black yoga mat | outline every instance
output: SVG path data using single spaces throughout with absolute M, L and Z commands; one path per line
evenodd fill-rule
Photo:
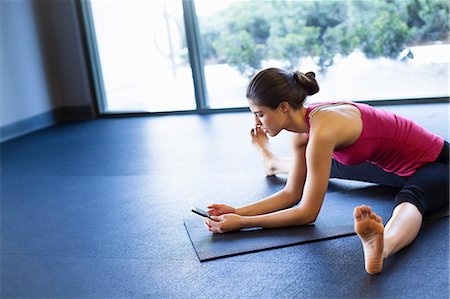
M 396 192 L 393 188 L 377 186 L 367 188 L 340 192 L 327 193 L 319 217 L 313 225 L 295 227 L 271 229 L 256 229 L 244 230 L 222 234 L 213 234 L 207 230 L 201 218 L 193 216 L 185 220 L 184 223 L 192 243 L 200 261 L 204 261 L 241 254 L 288 246 L 346 236 L 355 234 L 353 223 L 353 213 L 354 207 L 362 204 L 371 206 L 375 212 L 382 217 L 384 224 L 390 218 L 394 206 L 393 201 Z M 445 212 L 440 211 L 437 217 L 448 216 L 448 208 Z

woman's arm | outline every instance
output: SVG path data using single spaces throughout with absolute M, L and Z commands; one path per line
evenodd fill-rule
M 240 216 L 233 214 L 228 214 L 216 217 L 217 222 L 207 220 L 206 223 L 210 231 L 219 233 L 242 228 L 257 227 L 269 228 L 302 225 L 314 222 L 318 215 L 328 186 L 329 175 L 331 168 L 332 155 L 335 145 L 335 141 L 334 132 L 316 130 L 309 141 L 306 150 L 307 175 L 304 184 L 303 194 L 300 206 L 266 214 L 253 216 Z M 300 185 L 301 173 L 294 170 L 289 177 L 284 191 L 289 192 Z M 295 183 L 294 179 L 298 179 Z
M 306 165 L 305 154 L 308 137 L 304 134 L 296 134 L 293 138 L 292 147 L 293 157 L 291 170 L 289 173 L 288 180 L 284 189 L 255 203 L 244 206 L 236 209 L 235 213 L 242 216 L 249 216 L 265 214 L 291 207 L 300 201 L 306 176 Z
M 308 170 L 304 187 L 302 199 L 299 206 L 270 214 L 251 217 L 244 217 L 242 220 L 242 227 L 259 227 L 268 228 L 288 226 L 296 226 L 311 223 L 315 221 L 321 208 L 328 185 L 329 175 L 331 169 L 332 155 L 335 143 L 334 137 L 326 133 L 319 132 L 313 135 L 308 145 L 306 152 L 306 158 Z

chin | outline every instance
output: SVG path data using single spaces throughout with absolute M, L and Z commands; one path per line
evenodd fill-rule
M 267 131 L 267 133 L 270 137 L 274 137 L 277 136 L 280 131 L 273 132 L 271 131 Z

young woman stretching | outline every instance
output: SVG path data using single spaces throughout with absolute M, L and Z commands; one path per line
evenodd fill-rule
M 411 243 L 419 232 L 424 216 L 448 205 L 449 185 L 448 143 L 438 136 L 400 116 L 362 104 L 347 102 L 319 104 L 304 106 L 305 98 L 320 91 L 313 72 L 304 74 L 299 72 L 291 73 L 271 67 L 260 72 L 250 81 L 246 94 L 250 109 L 255 116 L 256 127 L 251 131 L 252 141 L 262 150 L 267 174 L 288 173 L 288 179 L 284 189 L 256 203 L 236 208 L 223 204 L 209 205 L 209 211 L 215 221 L 204 220 L 210 232 L 219 233 L 251 227 L 269 228 L 304 225 L 315 221 L 322 205 L 330 177 L 361 180 L 401 188 L 395 198 L 395 209 L 385 228 L 381 219 L 367 206 L 357 206 L 354 211 L 355 230 L 362 242 L 365 259 L 365 270 L 371 274 L 381 272 L 384 259 Z M 275 137 L 283 129 L 294 133 L 292 146 L 293 160 L 278 159 L 269 151 L 267 134 Z

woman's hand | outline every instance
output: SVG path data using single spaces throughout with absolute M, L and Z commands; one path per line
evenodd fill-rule
M 208 206 L 208 213 L 213 216 L 220 216 L 220 215 L 233 213 L 234 214 L 236 213 L 236 209 L 233 207 L 223 204 L 215 204 Z
M 229 231 L 238 230 L 242 228 L 242 224 L 241 223 L 242 217 L 236 214 L 224 214 L 226 215 L 216 216 L 212 216 L 213 220 L 207 219 L 204 220 L 206 225 L 207 225 L 208 230 L 214 233 L 224 233 Z

